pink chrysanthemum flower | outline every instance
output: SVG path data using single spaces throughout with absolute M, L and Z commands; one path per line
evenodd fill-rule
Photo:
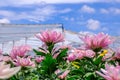
M 24 58 L 16 57 L 18 58 L 14 59 L 14 64 L 17 66 L 27 67 L 28 66 L 35 67 L 35 63 L 33 61 L 32 62 L 30 57 Z
M 17 46 L 12 49 L 10 53 L 11 58 L 15 59 L 16 58 L 18 57 L 16 56 L 23 57 L 25 56 L 27 52 L 31 50 L 31 47 L 28 45 L 23 45 L 21 46 Z
M 98 49 L 102 48 L 100 49 L 107 47 L 109 47 L 107 46 L 113 42 L 113 39 L 108 35 L 103 33 L 99 33 L 96 35 L 86 35 L 85 37 L 81 37 L 81 38 L 85 44 L 85 47 L 88 49 L 92 49 L 93 50 Z
M 82 59 L 85 55 L 85 50 L 74 49 L 72 53 L 68 54 L 67 60 L 68 59 L 69 61 L 73 61 L 77 59 Z
M 63 79 L 67 76 L 70 71 L 68 70 L 67 70 L 63 72 L 58 69 L 58 70 L 55 71 L 55 74 L 59 77 L 57 78 Z
M 44 61 L 44 57 L 40 56 L 39 57 L 35 57 L 36 62 L 38 63 L 42 62 L 43 59 Z
M 60 42 L 63 42 L 64 40 L 64 35 L 63 37 L 62 33 L 54 31 L 47 30 L 41 33 L 36 34 L 36 37 L 46 44 L 48 45 L 52 43 L 53 44 Z
M 120 48 L 117 48 L 115 52 L 115 55 L 112 57 L 115 59 L 120 59 Z
M 104 79 L 109 80 L 120 80 L 120 66 L 118 65 L 115 66 L 111 65 L 105 64 L 105 69 L 101 69 L 101 72 L 96 71 L 96 73 L 103 77 Z

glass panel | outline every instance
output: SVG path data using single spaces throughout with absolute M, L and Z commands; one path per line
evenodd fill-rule
M 24 44 L 28 44 L 32 46 L 34 48 L 36 48 L 42 44 L 36 37 L 34 37 L 35 34 L 43 30 L 49 29 L 50 30 L 56 30 L 61 32 L 63 31 L 62 24 L 42 24 L 44 25 L 38 24 L 0 24 L 0 41 L 1 49 L 5 52 L 9 52 L 13 46 Z

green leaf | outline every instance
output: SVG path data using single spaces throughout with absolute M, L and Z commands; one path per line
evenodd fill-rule
M 42 52 L 38 51 L 35 49 L 32 50 L 37 54 L 35 55 L 38 55 L 45 56 L 46 54 Z
M 94 74 L 91 72 L 89 72 L 84 75 L 85 79 L 86 80 L 94 80 L 95 78 L 94 79 Z
M 53 58 L 51 54 L 46 54 L 45 59 L 42 61 L 41 66 L 43 67 L 41 67 L 43 71 L 43 73 L 48 73 L 49 74 L 53 73 L 56 69 L 56 63 L 57 61 Z
M 75 76 L 72 76 L 66 80 L 74 80 L 79 79 L 79 76 L 77 75 L 73 75 Z
M 63 60 L 63 57 L 67 56 L 67 53 L 68 49 L 67 48 L 65 49 L 61 49 L 61 51 L 57 58 L 58 63 L 59 62 Z
M 12 80 L 16 80 L 15 76 L 13 76 L 9 79 Z
M 96 65 L 99 65 L 101 62 L 103 57 L 102 56 L 98 56 L 98 57 L 93 59 L 93 63 Z

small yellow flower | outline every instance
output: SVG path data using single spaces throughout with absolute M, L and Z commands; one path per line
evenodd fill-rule
M 99 56 L 106 56 L 104 55 L 108 53 L 108 50 L 102 50 Z
M 79 63 L 80 62 L 72 62 L 72 64 L 75 68 L 79 69 L 80 68 Z
M 71 63 L 78 64 L 80 63 L 75 61 Z

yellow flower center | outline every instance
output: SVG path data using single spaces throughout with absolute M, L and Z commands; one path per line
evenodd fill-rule
M 103 50 L 99 56 L 106 56 L 104 55 L 108 53 L 108 50 Z

